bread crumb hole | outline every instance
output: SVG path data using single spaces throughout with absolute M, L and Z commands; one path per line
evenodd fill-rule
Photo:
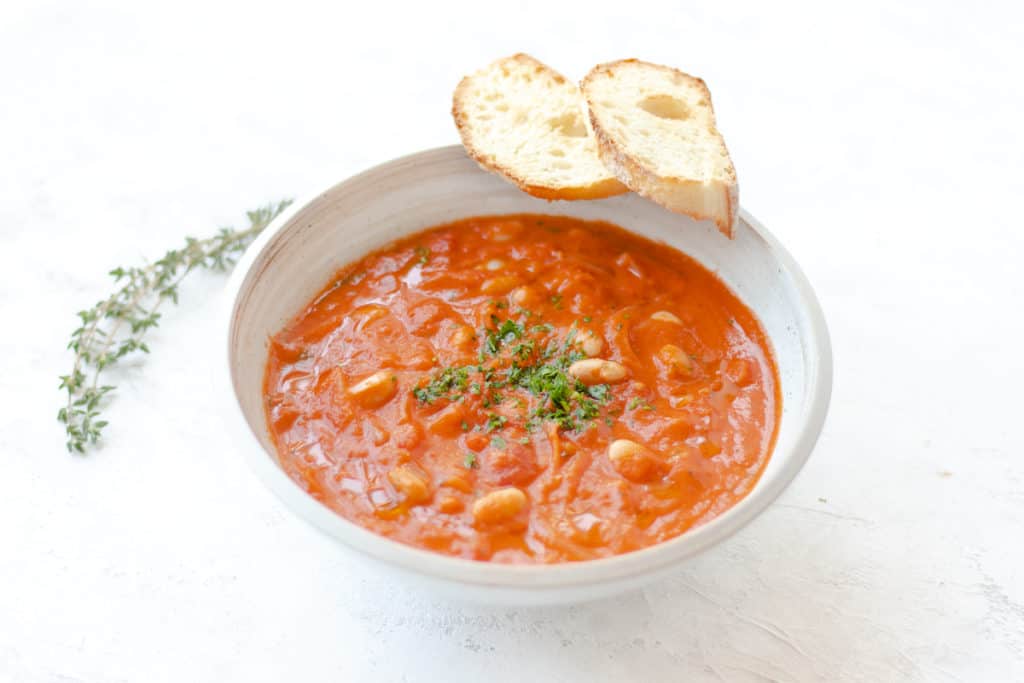
M 571 137 L 587 137 L 587 131 L 579 114 L 574 112 L 570 112 L 549 120 L 548 123 L 551 129 L 563 135 Z
M 690 113 L 688 107 L 680 100 L 669 95 L 653 95 L 647 97 L 638 103 L 638 106 L 649 113 L 660 118 L 676 120 L 684 120 L 690 117 Z

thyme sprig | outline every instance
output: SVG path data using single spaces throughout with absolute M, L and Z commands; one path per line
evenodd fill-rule
M 58 419 L 65 426 L 68 451 L 82 453 L 99 441 L 108 422 L 100 418 L 108 394 L 116 389 L 112 384 L 101 384 L 100 379 L 104 372 L 125 357 L 136 352 L 150 353 L 144 339 L 147 331 L 158 326 L 163 302 L 178 303 L 179 285 L 190 272 L 200 269 L 222 272 L 230 268 L 259 233 L 290 204 L 292 200 L 282 200 L 248 212 L 249 226 L 243 229 L 222 228 L 213 236 L 202 240 L 188 237 L 183 248 L 170 250 L 159 261 L 139 267 L 115 268 L 109 272 L 119 287 L 115 292 L 92 307 L 78 312 L 80 325 L 72 334 L 68 346 L 75 354 L 71 373 L 60 376 L 60 388 L 67 392 L 66 404 L 59 410 Z

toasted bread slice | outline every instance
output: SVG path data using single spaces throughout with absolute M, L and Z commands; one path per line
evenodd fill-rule
M 626 192 L 626 187 L 615 178 L 598 157 L 596 144 L 586 125 L 586 109 L 578 87 L 547 66 L 525 54 L 517 54 L 497 61 L 462 80 L 454 92 L 452 114 L 467 152 L 483 167 L 504 176 L 529 194 L 548 199 L 593 199 Z
M 731 237 L 738 212 L 738 187 L 735 171 L 724 142 L 717 129 L 709 90 L 702 80 L 671 68 L 630 59 L 598 65 L 584 78 L 581 87 L 588 106 L 590 122 L 602 161 L 630 189 L 676 212 L 713 221 L 725 235 Z

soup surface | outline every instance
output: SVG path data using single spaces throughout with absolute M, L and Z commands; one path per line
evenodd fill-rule
M 773 446 L 780 407 L 777 374 L 765 335 L 755 317 L 712 273 L 682 253 L 605 223 L 541 215 L 478 217 L 434 228 L 399 241 L 344 268 L 307 308 L 271 340 L 265 383 L 267 420 L 283 469 L 316 499 L 359 525 L 404 543 L 459 557 L 513 563 L 551 563 L 604 557 L 636 550 L 676 536 L 722 513 L 749 492 L 762 472 Z

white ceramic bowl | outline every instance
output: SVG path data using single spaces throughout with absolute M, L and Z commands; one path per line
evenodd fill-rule
M 510 604 L 539 604 L 580 601 L 610 595 L 648 582 L 735 533 L 765 509 L 793 479 L 811 453 L 826 415 L 831 392 L 832 362 L 826 323 L 812 290 L 796 263 L 768 231 L 743 211 L 734 240 L 727 240 L 711 225 L 668 212 L 634 194 L 594 201 L 550 202 L 528 196 L 504 181 L 483 171 L 456 146 L 421 152 L 380 165 L 338 184 L 304 203 L 298 202 L 272 223 L 245 255 L 230 281 L 226 314 L 227 354 L 231 393 L 228 421 L 251 467 L 289 508 L 344 546 L 392 568 L 463 599 Z M 748 496 L 717 518 L 674 539 L 643 550 L 606 559 L 554 565 L 514 566 L 452 558 L 410 547 L 369 532 L 339 516 L 310 497 L 279 468 L 265 423 L 262 392 L 268 339 L 306 305 L 340 267 L 397 238 L 431 226 L 470 216 L 522 212 L 546 213 L 605 220 L 680 249 L 717 273 L 759 317 L 771 340 L 781 377 L 783 406 L 777 443 L 764 473 Z

